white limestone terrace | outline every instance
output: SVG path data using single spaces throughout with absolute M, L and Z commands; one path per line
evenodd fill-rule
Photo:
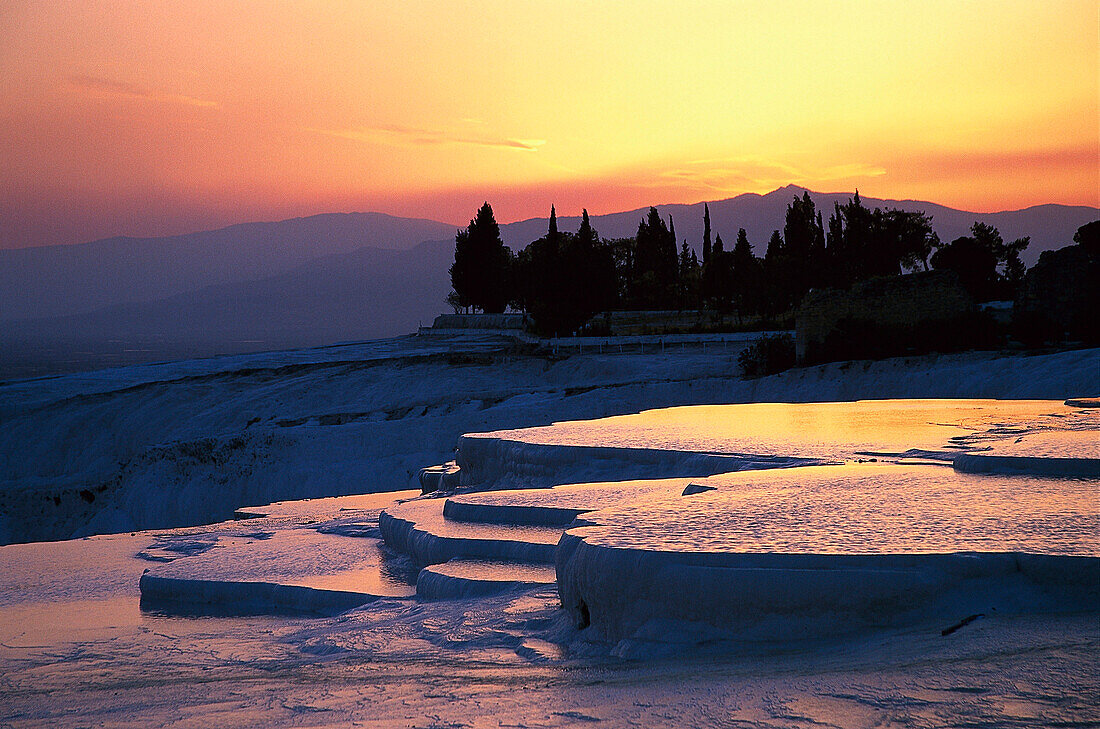
M 409 501 L 384 510 L 379 516 L 379 525 L 382 536 L 390 547 L 408 555 L 420 566 L 439 564 L 454 559 L 479 560 L 497 560 L 538 564 L 553 564 L 556 547 L 561 534 L 561 528 L 515 524 L 491 524 L 469 523 L 446 518 L 443 513 L 443 500 L 434 498 Z
M 620 620 L 591 597 L 588 628 L 574 628 L 579 605 L 560 606 L 556 566 L 471 558 L 422 568 L 379 547 L 378 509 L 363 496 L 240 509 L 255 518 L 211 524 L 247 504 L 348 492 L 345 488 L 411 488 L 416 467 L 449 459 L 458 434 L 693 403 L 905 397 L 1063 397 L 1097 394 L 1098 350 L 1009 358 L 983 354 L 828 365 L 755 380 L 737 380 L 733 363 L 686 356 L 623 355 L 468 366 L 405 364 L 248 374 L 253 362 L 242 357 L 234 376 L 189 379 L 175 364 L 114 373 L 123 392 L 83 399 L 84 385 L 66 377 L 0 386 L 7 436 L 1 460 L 9 477 L 3 488 L 57 484 L 58 478 L 96 484 L 112 476 L 79 458 L 116 463 L 130 457 L 119 445 L 161 444 L 249 432 L 240 458 L 190 466 L 178 460 L 145 460 L 125 471 L 120 501 L 98 496 L 95 506 L 134 502 L 124 534 L 0 547 L 0 701 L 14 725 L 203 723 L 195 716 L 265 725 L 495 724 L 520 717 L 529 725 L 652 725 L 662 722 L 763 725 L 869 725 L 1083 726 L 1098 719 L 1097 598 L 1079 591 L 1097 557 L 1020 551 L 935 554 L 753 554 L 758 565 L 721 568 L 684 560 L 751 559 L 736 555 L 596 547 L 608 560 L 576 560 L 570 569 L 606 579 Z M 277 536 L 283 530 L 312 531 L 356 563 L 383 554 L 378 569 L 412 589 L 420 574 L 424 595 L 378 598 L 338 616 L 234 615 L 238 600 L 260 613 L 268 584 L 299 579 L 313 558 L 312 535 Z M 277 546 L 280 554 L 224 596 L 231 601 L 194 620 L 191 608 L 140 610 L 139 578 L 170 560 L 183 578 L 229 579 L 206 562 L 240 552 Z M 1019 425 L 1009 416 L 984 430 L 947 438 L 990 454 L 1045 431 L 1008 433 Z M 592 510 L 582 521 L 624 504 L 563 486 L 516 495 L 525 505 L 573 491 L 551 508 Z M 962 476 L 946 465 L 962 448 L 916 453 L 904 438 L 856 458 L 907 461 L 938 454 L 944 481 Z M 622 460 L 586 466 L 578 451 L 553 456 L 594 482 L 623 478 Z M 413 416 L 320 426 L 320 416 L 343 413 L 395 413 L 410 409 Z M 638 482 L 634 489 L 681 502 L 685 514 L 712 492 L 683 496 Z M 187 520 L 151 521 L 159 503 L 180 503 Z M 648 664 L 603 660 L 609 654 L 687 658 Z M 291 426 L 245 426 L 255 416 L 306 422 Z M 1025 473 L 1004 480 L 1026 490 L 1041 479 Z M 454 406 L 449 415 L 416 415 L 426 404 Z M 1042 489 L 1076 488 L 1080 481 L 1049 479 Z M 200 524 L 134 534 L 134 526 Z M 1061 526 L 1051 500 L 1043 524 Z M 51 412 L 30 410 L 40 397 L 53 403 Z M 174 384 L 128 389 L 143 379 Z M 451 499 L 503 498 L 503 491 Z M 807 469 L 769 471 L 776 479 Z M 486 700 L 505 708 L 487 717 Z M 714 483 L 696 476 L 678 482 Z
M 1096 455 L 1100 411 L 1054 401 L 940 400 L 890 400 L 803 404 L 771 403 L 673 408 L 633 415 L 466 436 L 458 450 L 465 478 L 486 487 L 526 483 L 537 488 L 464 493 L 402 505 L 381 515 L 383 536 L 422 564 L 472 558 L 543 562 L 550 533 L 565 531 L 554 550 L 559 594 L 576 625 L 623 647 L 622 654 L 690 625 L 764 638 L 780 624 L 784 635 L 815 635 L 959 612 L 1092 610 L 1100 597 L 1100 481 L 1075 471 Z M 966 455 L 1025 454 L 1031 465 L 1023 475 L 975 475 L 958 465 Z M 575 474 L 603 476 L 600 481 L 543 487 Z M 673 478 L 632 479 L 648 469 Z
M 564 603 L 579 624 L 595 624 L 601 635 L 620 638 L 640 629 L 629 613 L 642 603 L 651 619 L 695 620 L 681 608 L 685 598 L 700 610 L 730 585 L 729 570 L 750 570 L 765 581 L 790 580 L 789 570 L 798 570 L 798 583 L 846 574 L 847 596 L 867 592 L 858 582 L 870 578 L 878 592 L 897 602 L 903 592 L 942 595 L 963 573 L 969 580 L 1016 570 L 1038 584 L 1057 582 L 1079 586 L 1080 579 L 1041 556 L 1086 560 L 1085 575 L 1091 575 L 1097 554 L 1096 480 L 971 475 L 940 465 L 859 464 L 796 466 L 776 470 L 776 458 L 730 458 L 731 471 L 715 476 L 592 482 L 547 488 L 460 494 L 446 498 L 416 498 L 413 491 L 278 503 L 238 509 L 239 526 L 211 540 L 183 538 L 143 554 L 154 563 L 140 579 L 144 601 L 228 606 L 239 611 L 337 612 L 383 598 L 432 600 L 477 597 L 557 582 Z M 748 416 L 731 421 L 760 433 L 759 442 L 777 438 L 780 427 L 768 419 L 781 412 L 830 458 L 850 452 L 888 454 L 902 462 L 915 442 L 927 454 L 946 441 L 946 452 L 1005 443 L 1017 449 L 1031 436 L 1044 452 L 1073 454 L 1092 443 L 1100 413 L 1049 402 L 896 401 L 788 406 L 738 406 Z M 656 596 L 638 598 L 639 585 L 671 568 L 677 575 L 692 574 L 699 583 L 654 585 Z M 748 438 L 729 423 L 729 408 L 702 408 L 701 420 L 723 422 L 734 438 Z M 690 465 L 691 451 L 625 448 L 620 455 L 666 453 Z M 768 599 L 770 614 L 798 613 L 805 605 Z M 738 618 L 724 607 L 699 618 L 726 626 Z M 811 598 L 826 606 L 840 593 L 823 588 Z M 670 419 L 691 435 L 687 408 Z M 880 443 L 865 440 L 861 433 L 878 426 L 885 435 Z M 601 597 L 611 593 L 625 611 L 606 610 Z M 576 458 L 576 445 L 543 445 Z M 614 462 L 586 466 L 615 473 Z M 398 569 L 387 548 L 406 556 Z M 834 426 L 833 439 L 813 436 Z M 623 437 L 621 422 L 607 431 Z M 757 599 L 769 590 L 756 585 Z M 971 553 L 965 560 L 944 556 Z M 708 579 L 728 586 L 715 590 Z M 653 411 L 660 422 L 669 412 Z
M 915 466 L 875 463 L 720 475 L 701 482 L 716 488 L 690 496 L 655 498 L 583 514 L 566 532 L 559 545 L 556 567 L 561 598 L 578 626 L 589 626 L 609 641 L 651 640 L 661 624 L 694 623 L 738 631 L 744 636 L 764 637 L 783 619 L 786 637 L 926 620 L 935 615 L 1094 610 L 1100 597 L 1100 520 L 1095 507 L 1100 484 L 1096 480 L 963 474 L 942 466 Z
M 139 583 L 144 605 L 154 605 L 159 601 L 197 606 L 218 605 L 238 613 L 256 612 L 339 613 L 384 597 L 411 597 L 415 591 L 411 586 L 383 568 L 384 557 L 376 541 L 368 542 L 312 529 L 284 528 L 216 539 L 202 552 L 151 567 L 144 572 Z
M 565 527 L 582 514 L 635 500 L 642 501 L 681 494 L 692 480 L 688 478 L 670 478 L 599 482 L 560 485 L 549 489 L 523 489 L 453 495 L 446 499 L 443 509 L 443 516 L 456 521 L 501 524 L 527 524 Z
M 1085 478 L 1100 478 L 1100 430 L 1058 430 L 1026 433 L 1011 442 L 994 444 L 987 451 L 961 453 L 952 461 L 957 470 L 975 473 L 1029 474 Z M 1075 424 L 1089 421 L 1093 418 L 1077 418 Z
M 586 513 L 568 529 L 591 544 L 620 549 L 658 548 L 663 551 L 854 555 L 931 554 L 954 552 L 1031 552 L 1055 555 L 1100 556 L 1100 515 L 1095 508 L 1100 484 L 1093 480 L 965 474 L 939 465 L 910 466 L 887 463 L 857 463 L 725 474 L 699 481 L 715 489 L 688 496 L 651 493 L 639 498 L 621 498 L 618 505 Z
M 170 614 L 211 613 L 235 615 L 264 614 L 334 614 L 376 602 L 471 598 L 553 585 L 556 578 L 553 566 L 554 552 L 562 529 L 477 525 L 443 520 L 439 499 L 416 499 L 416 491 L 279 502 L 237 510 L 238 521 L 210 526 L 209 531 L 183 530 L 165 535 L 139 553 L 138 558 L 153 564 L 142 573 L 139 583 L 143 609 Z M 410 556 L 395 552 L 381 542 L 384 532 L 392 546 L 402 547 Z M 410 528 L 401 541 L 394 536 L 401 524 Z M 383 506 L 388 514 L 379 520 Z
M 505 340 L 470 336 L 450 338 L 411 337 L 308 350 L 222 357 L 0 383 L 0 543 L 207 524 L 227 519 L 241 506 L 283 500 L 414 488 L 417 469 L 454 459 L 454 447 L 463 434 L 639 412 L 645 408 L 739 402 L 842 401 L 860 398 L 951 397 L 1056 398 L 1096 396 L 1099 349 L 1071 351 L 1035 356 L 975 353 L 822 365 L 755 379 L 739 378 L 735 352 L 687 351 L 573 355 L 562 359 L 517 355 Z M 549 461 L 535 482 L 517 478 L 505 485 L 522 487 L 604 479 L 587 451 L 556 481 Z M 652 478 L 662 474 L 618 458 L 613 478 Z M 735 456 L 711 457 L 713 472 L 726 470 Z
M 864 456 L 936 458 L 951 461 L 960 452 L 989 448 L 1048 431 L 1098 430 L 1100 413 L 1050 400 L 864 400 L 853 402 L 807 403 L 758 403 L 675 407 L 595 420 L 562 422 L 543 427 L 469 434 L 460 439 L 457 458 L 464 484 L 487 488 L 511 488 L 599 480 L 601 473 L 616 473 L 618 478 L 702 476 L 731 471 L 843 461 Z
M 350 515 L 360 515 L 364 512 L 377 514 L 379 510 L 398 501 L 408 500 L 416 497 L 420 493 L 414 490 L 401 491 L 282 501 L 264 505 L 244 507 L 236 510 L 235 519 L 268 518 L 292 519 L 312 523 Z
M 512 562 L 469 560 L 452 560 L 445 563 L 425 567 L 418 574 L 416 586 L 417 597 L 424 600 L 470 598 L 531 589 L 555 584 L 556 574 L 553 565 L 516 563 Z
M 383 545 L 377 524 L 381 509 L 417 495 L 416 491 L 288 501 L 239 509 L 236 521 L 163 533 L 150 545 L 138 552 L 136 557 L 151 565 L 144 569 L 139 582 L 142 608 L 169 614 L 203 612 L 234 615 L 286 613 L 295 614 L 335 614 L 382 599 L 404 599 L 414 596 L 416 569 L 407 557 L 394 553 Z
M 405 361 L 434 358 L 451 354 L 458 350 L 465 355 L 490 354 L 505 351 L 511 343 L 511 339 L 492 332 L 454 332 L 446 338 L 430 338 L 411 335 L 386 339 L 339 343 L 318 347 L 228 355 L 101 369 L 69 374 L 0 382 L 0 412 L 12 407 L 33 407 L 71 397 L 84 397 L 161 382 L 231 375 L 261 371 L 285 371 L 303 367 L 386 362 L 397 359 Z

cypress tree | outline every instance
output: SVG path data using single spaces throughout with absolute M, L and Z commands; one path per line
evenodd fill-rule
M 703 264 L 706 265 L 709 261 L 712 253 L 711 234 L 711 223 L 708 204 L 704 202 L 704 222 L 703 245 Z
M 743 321 L 744 314 L 756 311 L 759 305 L 759 301 L 762 272 L 760 262 L 755 258 L 745 230 L 741 228 L 731 255 L 733 298 L 737 306 L 739 320 Z
M 787 281 L 795 303 L 811 288 L 820 283 L 825 244 L 821 219 L 808 192 L 804 192 L 801 198 L 795 197 L 787 208 L 783 233 L 783 237 L 786 255 L 782 275 Z
M 784 312 L 790 305 L 789 298 L 790 283 L 787 274 L 788 267 L 786 247 L 779 231 L 774 230 L 768 243 L 764 260 L 765 281 L 767 312 L 773 315 Z
M 739 228 L 738 235 L 733 251 L 735 262 L 745 262 L 754 258 L 751 245 L 747 239 L 747 235 L 744 228 Z
M 618 291 L 618 282 L 612 248 L 606 241 L 601 242 L 597 231 L 592 227 L 587 209 L 583 209 L 581 223 L 574 240 L 582 255 L 581 266 L 583 270 L 582 277 L 585 282 L 586 292 L 584 296 L 586 305 L 585 318 L 597 312 L 611 309 L 615 303 Z
M 662 307 L 670 307 L 674 302 L 679 276 L 679 261 L 676 243 L 676 236 L 673 218 L 670 213 L 669 222 L 669 228 L 661 249 L 661 266 L 659 280 L 662 286 Z
M 469 229 L 461 229 L 456 232 L 454 262 L 449 270 L 453 290 L 452 294 L 448 296 L 447 301 L 455 306 L 456 310 L 460 308 L 468 310 L 472 304 L 471 297 L 474 286 L 473 279 L 474 256 L 469 241 Z
M 636 239 L 636 250 L 634 270 L 634 293 L 637 298 L 637 303 L 648 308 L 662 308 L 668 306 L 675 295 L 675 287 L 678 270 L 678 257 L 672 233 L 668 228 L 655 207 L 651 207 L 646 219 L 640 222 Z
M 730 310 L 733 297 L 732 284 L 731 256 L 725 252 L 723 243 L 720 234 L 717 234 L 711 253 L 711 262 L 710 287 L 715 306 L 721 316 Z
M 457 302 L 464 306 L 480 308 L 487 313 L 502 313 L 511 298 L 511 252 L 502 242 L 498 225 L 495 220 L 491 206 L 486 201 L 466 230 L 460 230 L 456 235 L 455 262 L 450 271 Z
M 591 225 L 589 215 L 587 209 L 583 209 L 581 223 L 577 233 L 577 239 L 593 245 L 597 242 L 598 237 Z M 553 207 L 552 212 L 553 215 Z

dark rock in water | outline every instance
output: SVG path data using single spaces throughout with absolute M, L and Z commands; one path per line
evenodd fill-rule
M 1071 407 L 1088 408 L 1095 408 L 1100 407 L 1100 398 L 1092 397 L 1088 397 L 1084 398 L 1072 398 L 1065 400 L 1064 404 Z
M 352 522 L 342 523 L 341 522 L 323 525 L 317 529 L 318 532 L 326 534 L 335 534 L 341 536 L 357 538 L 366 538 L 381 539 L 381 534 L 377 523 L 373 522 Z
M 682 496 L 692 495 L 705 492 L 707 491 L 716 490 L 716 487 L 693 483 L 689 483 L 682 492 Z

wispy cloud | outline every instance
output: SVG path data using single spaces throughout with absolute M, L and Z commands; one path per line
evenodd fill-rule
M 666 187 L 670 180 L 698 189 L 723 192 L 770 188 L 792 183 L 799 184 L 881 176 L 887 171 L 879 166 L 860 163 L 818 166 L 808 165 L 796 165 L 780 161 L 754 157 L 691 160 L 679 166 L 660 169 L 654 172 L 653 187 Z
M 165 103 L 207 108 L 218 107 L 217 102 L 186 95 L 169 93 L 150 89 L 124 81 L 79 74 L 69 76 L 66 80 L 69 88 L 77 92 L 102 97 L 122 98 L 159 103 Z
M 925 180 L 947 180 L 965 178 L 987 178 L 992 175 L 1008 176 L 1017 171 L 1026 171 L 1032 175 L 1042 174 L 1047 175 L 1066 170 L 1079 170 L 1096 178 L 1098 151 L 1096 143 L 1042 149 L 989 150 L 922 150 L 891 160 L 892 176 L 903 179 L 915 177 Z
M 547 142 L 542 139 L 525 139 L 482 137 L 446 131 L 395 125 L 378 125 L 335 130 L 329 129 L 307 128 L 307 131 L 347 139 L 385 143 L 423 146 L 453 144 L 471 145 L 531 152 L 535 152 Z

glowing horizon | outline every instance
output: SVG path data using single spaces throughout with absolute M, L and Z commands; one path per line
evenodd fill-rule
M 461 224 L 488 198 L 502 223 L 545 215 L 551 201 L 562 215 L 611 213 L 650 205 L 722 199 L 794 184 L 825 192 L 858 189 L 868 197 L 925 200 L 980 213 L 1051 203 L 1100 206 L 1097 6 L 1096 2 L 846 3 L 637 3 L 610 7 L 578 1 L 516 4 L 495 0 L 466 4 L 419 1 L 390 6 L 192 2 L 177 5 L 51 2 L 9 3 L 0 12 L 0 247 L 79 242 L 109 235 L 166 235 L 240 222 L 363 209 Z

